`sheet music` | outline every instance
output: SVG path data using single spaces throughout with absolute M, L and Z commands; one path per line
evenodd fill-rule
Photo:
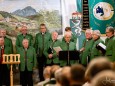
M 59 51 L 63 51 L 62 50 L 60 46 L 56 47 L 53 47 L 53 48 L 58 54 Z
M 106 50 L 106 46 L 102 43 L 97 44 L 102 47 L 102 48 Z

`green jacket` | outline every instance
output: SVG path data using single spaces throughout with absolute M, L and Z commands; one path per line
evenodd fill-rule
M 51 37 L 50 33 L 46 32 L 44 35 L 44 39 L 43 41 L 43 37 L 41 33 L 36 34 L 34 48 L 35 46 L 36 52 L 40 57 L 41 57 L 44 51 L 45 47 L 47 47 L 47 45 L 51 39 Z
M 6 47 L 10 47 L 11 49 L 12 54 L 13 52 L 13 47 L 12 40 L 10 38 L 6 37 L 4 38 L 5 44 Z
M 106 47 L 106 51 L 105 55 L 107 56 L 110 61 L 114 62 L 115 60 L 115 37 L 114 36 L 110 38 L 106 38 L 105 43 Z
M 56 64 L 59 63 L 59 59 L 56 52 L 53 48 L 54 47 L 59 47 L 61 42 L 58 40 L 57 39 L 54 43 L 52 40 L 47 44 L 47 47 L 45 47 L 44 54 L 45 55 L 47 59 L 46 64 L 51 64 L 52 60 L 54 64 L 55 62 Z M 53 54 L 53 58 L 49 59 L 48 56 L 48 55 L 52 53 Z
M 81 58 L 81 64 L 86 65 L 87 65 L 87 56 L 89 56 L 91 51 L 91 49 L 93 45 L 94 42 L 93 39 L 87 40 L 88 39 L 84 39 L 82 47 L 83 48 L 84 46 L 85 50 L 83 52 L 82 51 L 80 56 Z
M 28 34 L 27 33 L 25 37 L 22 35 L 24 34 L 21 34 L 17 36 L 16 41 L 16 48 L 21 47 L 23 47 L 22 42 L 24 38 L 25 38 L 29 40 L 29 46 L 33 46 L 33 39 L 32 35 Z
M 61 41 L 63 42 L 60 44 L 60 46 L 63 51 L 67 51 L 68 50 L 68 46 L 66 42 L 65 41 Z M 76 50 L 76 44 L 75 43 L 70 41 L 69 45 L 69 49 L 70 51 L 75 50 Z M 60 60 L 60 66 L 67 66 L 67 59 L 66 61 L 62 60 L 64 61 Z M 77 59 L 76 61 L 74 60 L 70 60 L 70 65 L 73 65 L 71 64 L 77 63 Z
M 99 51 L 96 47 L 96 45 L 100 43 L 100 42 L 104 44 L 104 41 L 103 40 L 99 38 L 99 40 L 98 38 L 95 42 L 94 40 L 94 43 L 91 49 L 91 55 L 90 60 L 91 60 L 96 57 L 101 56 L 103 55 L 100 50 Z
M 73 35 L 72 33 L 71 42 L 77 43 L 77 37 L 74 33 Z M 63 36 L 62 41 L 66 41 L 65 40 Z
M 20 71 L 24 71 L 25 70 L 25 66 L 27 66 L 27 70 L 30 71 L 32 71 L 35 66 L 36 68 L 37 62 L 35 49 L 31 46 L 29 46 L 29 48 L 27 50 L 27 54 L 26 55 L 27 55 L 25 59 L 25 52 L 25 51 L 23 47 L 21 47 L 17 49 L 17 53 L 20 54 L 20 63 L 19 67 Z M 27 58 L 27 62 L 25 61 Z
M 4 46 L 4 54 L 12 54 L 11 47 L 8 46 Z M 10 66 L 11 65 L 7 64 L 7 67 L 10 68 Z

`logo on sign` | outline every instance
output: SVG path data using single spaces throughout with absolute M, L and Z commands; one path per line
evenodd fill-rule
M 111 4 L 110 4 L 106 2 L 100 2 L 96 4 L 93 9 L 93 14 L 95 17 L 96 18 L 100 20 L 107 20 L 111 19 L 114 14 L 114 10 Z

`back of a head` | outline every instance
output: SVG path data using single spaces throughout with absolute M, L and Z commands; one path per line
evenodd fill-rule
M 110 71 L 103 71 L 99 73 L 93 78 L 91 82 L 91 86 L 115 86 L 115 72 L 108 70 Z
M 77 84 L 81 85 L 85 83 L 85 76 L 84 78 L 85 74 L 85 69 L 82 65 L 78 64 L 74 64 L 74 66 L 73 64 L 70 71 L 71 75 L 71 79 L 73 82 L 77 82 L 74 84 L 78 85 Z
M 50 74 L 51 66 L 48 66 L 44 69 L 43 74 L 45 79 L 48 78 L 50 78 Z
M 69 83 L 70 75 L 70 67 L 67 66 L 63 67 L 60 71 L 60 76 L 58 76 L 58 82 L 60 85 L 61 86 L 70 86 L 70 81 Z
M 61 67 L 57 65 L 53 65 L 51 68 L 50 74 L 51 72 L 51 78 L 55 78 L 55 74 L 56 70 L 57 70 Z
M 100 58 L 96 58 L 92 60 L 89 64 L 85 74 L 85 78 L 89 80 L 89 81 L 98 73 L 105 70 L 112 70 L 112 66 L 111 62 L 107 59 L 105 58 L 107 57 L 98 57 Z

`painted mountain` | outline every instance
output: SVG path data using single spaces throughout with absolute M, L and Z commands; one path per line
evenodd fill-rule
M 28 6 L 23 9 L 19 9 L 13 12 L 12 14 L 19 16 L 25 17 L 33 15 L 36 15 L 37 13 L 35 9 L 30 6 Z

